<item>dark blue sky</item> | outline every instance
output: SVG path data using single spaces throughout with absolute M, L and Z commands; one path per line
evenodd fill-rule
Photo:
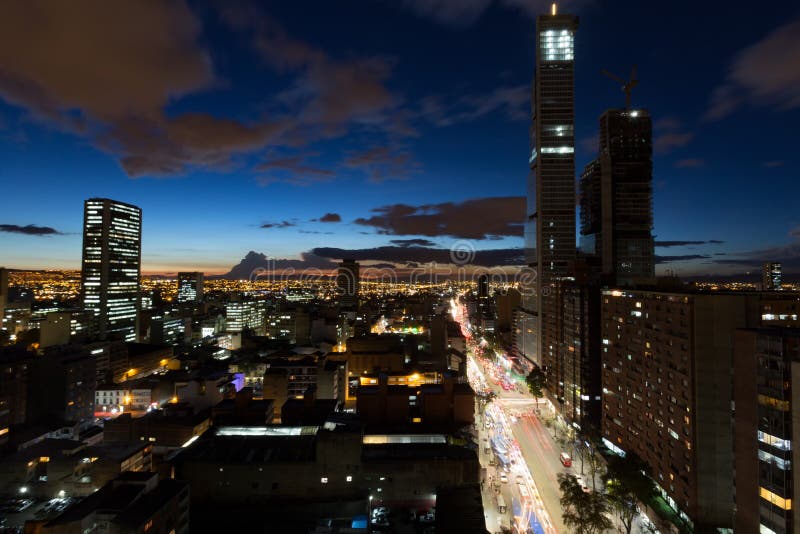
M 194 269 L 223 273 L 250 250 L 323 267 L 338 251 L 302 256 L 319 247 L 362 250 L 357 256 L 379 262 L 426 259 L 432 253 L 407 246 L 446 248 L 465 238 L 498 262 L 508 261 L 522 244 L 520 223 L 527 172 L 529 89 L 533 69 L 534 15 L 550 4 L 515 0 L 373 0 L 110 4 L 87 0 L 82 10 L 58 1 L 14 4 L 0 21 L 0 264 L 18 268 L 79 267 L 83 200 L 96 195 L 138 204 L 144 211 L 143 270 L 161 272 Z M 603 67 L 624 77 L 636 63 L 640 81 L 632 102 L 651 111 L 655 127 L 655 233 L 658 242 L 679 242 L 657 248 L 661 266 L 684 274 L 741 273 L 767 258 L 784 261 L 786 270 L 800 271 L 800 216 L 796 207 L 800 102 L 800 6 L 787 0 L 754 7 L 753 3 L 612 1 L 560 3 L 581 17 L 576 46 L 577 171 L 594 156 L 598 115 L 625 102 L 617 84 L 599 74 Z

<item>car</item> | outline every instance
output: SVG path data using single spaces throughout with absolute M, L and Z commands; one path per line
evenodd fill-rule
M 375 508 L 372 511 L 372 516 L 375 517 L 379 515 L 387 516 L 390 514 L 390 510 L 388 507 L 380 506 Z
M 519 484 L 523 484 L 524 482 L 524 478 L 522 475 L 518 474 L 516 477 L 516 482 Z
M 500 482 L 504 484 L 507 484 L 508 482 L 508 478 L 506 474 L 505 473 L 501 473 L 500 478 Z
M 559 458 L 561 462 L 564 467 L 571 467 L 572 465 L 572 460 L 571 456 L 567 453 L 566 452 L 562 452 L 559 457 Z
M 577 475 L 575 478 L 582 490 L 586 493 L 590 493 L 591 489 L 587 486 L 582 476 Z

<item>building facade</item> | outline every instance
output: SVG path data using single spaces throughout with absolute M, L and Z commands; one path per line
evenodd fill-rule
M 645 110 L 610 109 L 600 117 L 599 157 L 585 167 L 580 179 L 581 201 L 581 249 L 584 254 L 597 256 L 600 261 L 601 272 L 612 286 L 629 285 L 654 276 L 654 244 L 651 232 L 653 225 L 652 192 L 652 125 L 649 113 Z
M 533 118 L 531 129 L 530 171 L 527 189 L 527 219 L 525 223 L 526 262 L 536 272 L 534 287 L 524 288 L 522 312 L 529 317 L 519 319 L 528 337 L 528 326 L 536 338 L 535 342 L 516 347 L 517 352 L 543 368 L 545 373 L 557 356 L 556 304 L 553 289 L 555 281 L 569 274 L 575 255 L 575 196 L 574 141 L 574 37 L 579 22 L 576 16 L 555 14 L 555 8 L 552 14 L 537 17 L 536 66 L 533 90 Z
M 765 262 L 762 266 L 762 289 L 770 291 L 779 290 L 781 289 L 782 281 L 782 267 L 781 263 L 773 262 Z
M 97 327 L 96 331 L 101 338 L 120 337 L 126 341 L 135 341 L 137 336 L 137 314 L 139 307 L 139 297 L 141 250 L 141 209 L 132 205 L 108 199 L 93 198 L 85 201 L 84 214 L 81 290 L 84 309 L 89 310 L 94 314 Z
M 358 306 L 360 279 L 360 264 L 354 260 L 346 259 L 340 263 L 337 276 L 337 291 L 340 308 L 344 310 L 356 310 Z
M 800 360 L 800 330 L 783 328 L 737 330 L 735 337 L 733 383 L 734 403 L 734 463 L 736 507 L 734 528 L 736 532 L 758 532 L 768 534 L 785 534 L 796 532 L 800 523 L 795 505 L 800 481 L 796 465 L 798 453 L 793 445 L 800 440 Z
M 704 532 L 712 529 L 732 527 L 734 504 L 731 489 L 733 485 L 732 426 L 731 420 L 733 337 L 734 329 L 758 326 L 759 294 L 708 294 L 680 292 L 610 289 L 602 292 L 602 434 L 604 444 L 619 454 L 634 452 L 647 463 L 664 499 L 691 529 Z
M 200 302 L 203 298 L 204 274 L 201 272 L 182 272 L 178 274 L 177 302 L 181 303 L 186 302 Z

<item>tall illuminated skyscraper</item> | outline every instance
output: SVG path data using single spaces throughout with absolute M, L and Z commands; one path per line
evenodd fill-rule
M 85 200 L 81 288 L 84 309 L 94 314 L 96 331 L 100 338 L 115 337 L 134 342 L 137 337 L 137 312 L 139 308 L 139 297 L 141 250 L 141 209 L 132 205 L 108 199 L 93 198 Z
M 576 202 L 574 156 L 574 41 L 579 19 L 573 15 L 557 14 L 554 5 L 552 14 L 537 17 L 536 66 L 532 97 L 532 109 L 530 171 L 527 190 L 526 261 L 536 272 L 535 288 L 526 288 L 522 311 L 517 318 L 517 329 L 522 333 L 517 352 L 546 369 L 554 364 L 558 346 L 556 320 L 554 282 L 569 275 L 574 263 L 576 252 L 575 230 Z

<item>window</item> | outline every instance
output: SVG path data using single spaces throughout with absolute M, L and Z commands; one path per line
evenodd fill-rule
M 327 484 L 328 482 L 328 478 L 326 477 L 321 477 L 321 483 L 323 484 Z

